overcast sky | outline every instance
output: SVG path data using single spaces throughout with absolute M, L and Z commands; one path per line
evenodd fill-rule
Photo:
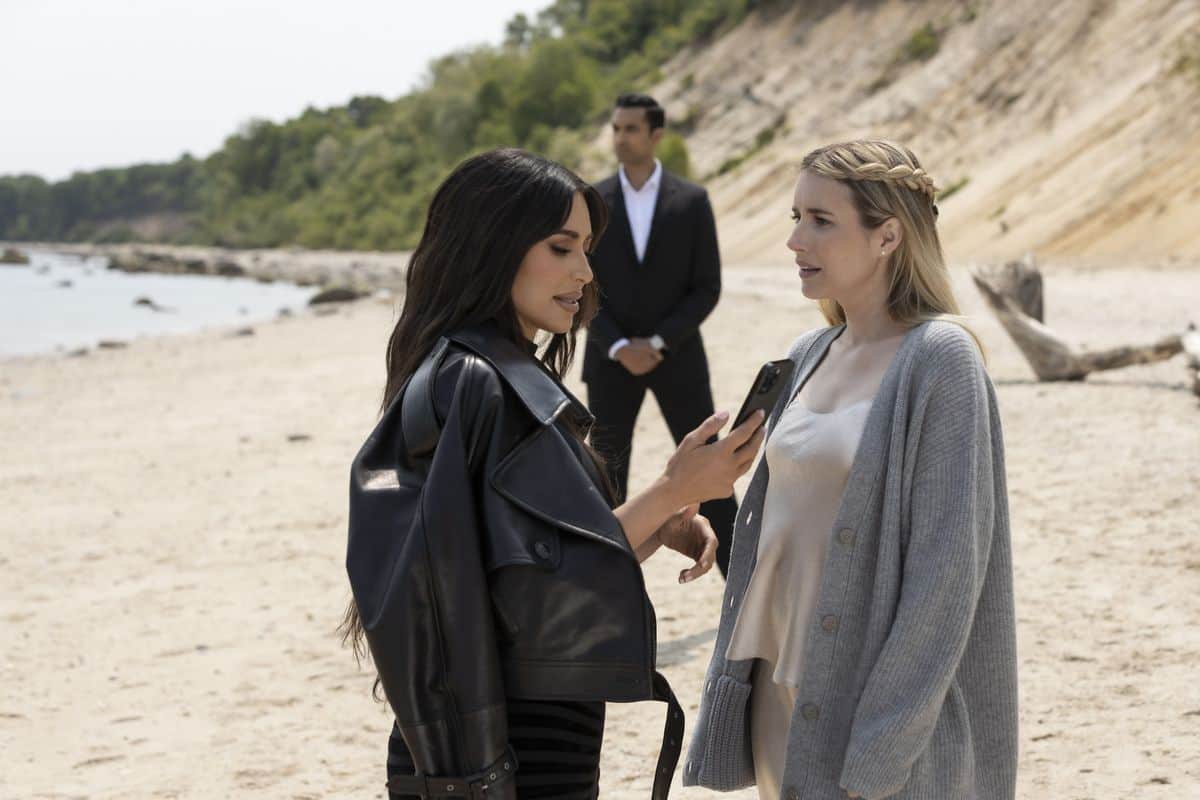
M 30 172 L 58 180 L 77 170 L 174 160 L 186 151 L 200 157 L 213 151 L 246 120 L 258 116 L 281 122 L 310 106 L 340 105 L 359 93 L 395 98 L 412 90 L 430 59 L 467 45 L 501 41 L 505 22 L 520 11 L 532 16 L 551 0 L 217 0 L 0 0 L 0 174 Z

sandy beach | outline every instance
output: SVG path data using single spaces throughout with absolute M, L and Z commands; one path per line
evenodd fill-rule
M 326 315 L 306 314 L 258 325 L 254 336 L 234 337 L 224 330 L 136 341 L 126 349 L 71 359 L 51 356 L 0 361 L 0 587 L 0 798 L 381 798 L 389 711 L 370 699 L 371 679 L 333 635 L 349 593 L 344 568 L 347 466 L 376 416 L 384 374 L 383 349 L 395 315 L 392 303 L 366 298 Z M 1080 384 L 1039 384 L 959 269 L 959 294 L 986 344 L 1004 418 L 1016 565 L 1022 715 L 1019 797 L 1105 800 L 1200 797 L 1200 511 L 1200 403 L 1188 390 L 1181 360 L 1099 374 Z M 1047 322 L 1070 340 L 1093 347 L 1141 342 L 1182 331 L 1200 298 L 1200 269 L 1184 263 L 1170 269 L 1078 270 L 1047 264 Z M 796 335 L 822 323 L 783 257 L 777 267 L 726 268 L 723 301 L 705 326 L 718 407 L 735 408 L 761 360 L 780 357 Z M 717 623 L 723 585 L 715 572 L 689 587 L 675 583 L 684 559 L 665 553 L 645 565 L 658 614 L 661 664 L 692 719 Z M 610 707 L 601 782 L 605 798 L 647 798 L 664 707 L 648 703 Z M 635 439 L 632 484 L 650 481 L 674 447 L 653 402 L 646 402 Z M 677 788 L 676 797 L 708 797 L 708 791 Z M 577 366 L 570 384 L 584 397 Z

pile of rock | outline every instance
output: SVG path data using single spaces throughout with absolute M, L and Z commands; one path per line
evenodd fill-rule
M 30 261 L 29 257 L 22 251 L 14 248 L 5 248 L 0 254 L 0 264 L 19 265 L 28 265 Z
M 143 273 L 216 275 L 230 277 L 241 277 L 247 274 L 247 269 L 227 258 L 208 259 L 201 257 L 185 256 L 166 250 L 134 249 L 124 249 L 111 252 L 100 252 L 109 259 L 108 268 L 130 273 Z
M 402 288 L 409 253 L 374 253 L 315 251 L 299 249 L 232 250 L 223 248 L 143 245 L 88 246 L 86 255 L 108 257 L 112 269 L 135 272 L 202 274 L 232 277 L 250 277 L 263 282 L 286 281 L 305 286 L 350 286 L 362 293 L 384 288 L 396 290 Z M 56 248 L 70 253 L 70 246 Z
M 266 283 L 281 281 L 322 290 L 311 299 L 314 304 L 338 303 L 378 294 L 386 298 L 403 293 L 410 252 L 319 251 L 296 248 L 241 250 L 216 247 L 156 245 L 143 243 L 105 245 L 70 243 L 37 244 L 39 248 L 86 258 L 99 257 L 108 259 L 108 268 L 133 273 L 155 273 L 245 277 Z

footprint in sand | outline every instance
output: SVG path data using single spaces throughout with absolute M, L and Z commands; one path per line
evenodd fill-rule
M 101 756 L 95 757 L 76 763 L 73 768 L 78 769 L 78 768 L 95 766 L 126 759 L 124 755 L 114 755 L 110 756 Z

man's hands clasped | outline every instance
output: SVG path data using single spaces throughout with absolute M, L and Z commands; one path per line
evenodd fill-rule
M 628 343 L 616 351 L 615 358 L 627 371 L 636 376 L 642 376 L 654 370 L 663 360 L 663 355 L 645 338 L 632 338 Z

